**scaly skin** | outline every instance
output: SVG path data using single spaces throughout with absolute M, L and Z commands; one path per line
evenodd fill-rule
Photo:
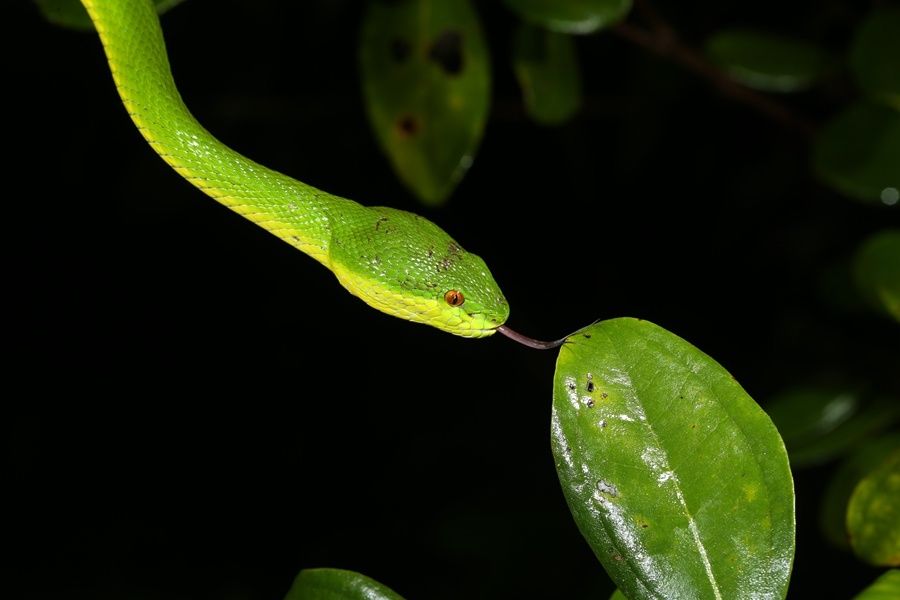
M 152 148 L 185 179 L 219 202 L 262 227 L 312 257 L 331 270 L 346 289 L 376 309 L 407 320 L 427 324 L 463 337 L 488 337 L 509 317 L 508 303 L 481 258 L 467 252 L 436 225 L 417 215 L 385 207 L 367 208 L 349 200 L 333 196 L 253 162 L 222 144 L 197 122 L 182 101 L 172 77 L 158 18 L 150 0 L 82 0 L 101 38 L 116 85 L 128 113 Z M 444 297 L 453 289 L 463 294 L 464 303 L 452 307 Z

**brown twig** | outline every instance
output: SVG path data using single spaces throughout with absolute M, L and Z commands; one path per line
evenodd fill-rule
M 637 0 L 636 7 L 649 25 L 650 30 L 624 22 L 617 25 L 612 29 L 618 36 L 633 44 L 646 49 L 685 68 L 706 79 L 723 94 L 786 126 L 796 130 L 808 137 L 815 133 L 815 127 L 810 121 L 797 115 L 782 103 L 748 88 L 732 80 L 728 75 L 699 52 L 681 42 L 675 31 L 656 11 L 647 0 Z

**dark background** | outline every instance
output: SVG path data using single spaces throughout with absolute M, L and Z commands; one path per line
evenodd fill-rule
M 167 167 L 142 140 L 119 103 L 96 37 L 49 27 L 29 2 L 7 6 L 3 44 L 6 161 L 3 190 L 7 317 L 3 540 L 11 553 L 8 598 L 86 598 L 278 600 L 301 567 L 329 566 L 360 570 L 413 600 L 463 598 L 604 598 L 613 587 L 578 532 L 561 495 L 549 447 L 549 415 L 555 352 L 534 352 L 502 339 L 466 340 L 379 314 L 345 292 L 323 267 L 197 192 Z M 526 119 L 508 61 L 514 17 L 497 1 L 478 3 L 494 62 L 493 110 L 476 162 L 444 210 L 423 210 L 396 180 L 369 130 L 360 95 L 356 45 L 363 4 L 350 1 L 190 0 L 163 18 L 177 82 L 191 110 L 223 141 L 260 162 L 338 195 L 423 213 L 487 261 L 513 307 L 510 325 L 535 337 L 555 338 L 601 317 L 636 316 L 654 321 L 716 357 L 759 402 L 786 386 L 834 372 L 886 386 L 899 348 L 896 324 L 844 307 L 834 299 L 851 293 L 839 269 L 865 236 L 899 220 L 890 211 L 856 204 L 815 183 L 809 175 L 806 139 L 721 96 L 699 79 L 608 34 L 578 40 L 588 101 L 578 119 L 560 128 L 540 128 Z M 692 44 L 723 26 L 752 25 L 816 40 L 841 53 L 868 2 L 660 0 L 660 8 Z M 825 544 L 816 527 L 817 498 L 831 470 L 796 471 L 799 536 L 791 596 L 850 597 L 878 573 Z M 786 101 L 819 122 L 855 96 L 852 80 L 838 73 L 822 88 Z

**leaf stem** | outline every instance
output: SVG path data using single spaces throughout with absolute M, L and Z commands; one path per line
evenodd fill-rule
M 802 134 L 806 137 L 811 137 L 815 132 L 815 127 L 811 121 L 794 113 L 791 109 L 780 102 L 735 82 L 727 74 L 698 51 L 682 42 L 675 31 L 659 14 L 648 0 L 635 0 L 636 8 L 648 23 L 649 28 L 639 27 L 626 22 L 614 26 L 611 30 L 621 38 L 675 63 L 707 80 L 724 95 L 755 110 L 773 120 Z

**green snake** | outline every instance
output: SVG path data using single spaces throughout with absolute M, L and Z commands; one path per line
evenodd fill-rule
M 534 348 L 550 348 L 562 342 L 541 342 L 516 333 L 504 325 L 510 313 L 507 301 L 482 258 L 466 251 L 438 226 L 418 215 L 386 207 L 368 207 L 325 192 L 253 162 L 220 142 L 193 117 L 181 98 L 172 76 L 159 20 L 151 0 L 82 0 L 99 34 L 118 91 L 130 117 L 152 148 L 180 175 L 209 196 L 320 262 L 335 274 L 342 286 L 373 308 L 410 321 L 430 325 L 459 336 L 479 338 L 499 332 Z

